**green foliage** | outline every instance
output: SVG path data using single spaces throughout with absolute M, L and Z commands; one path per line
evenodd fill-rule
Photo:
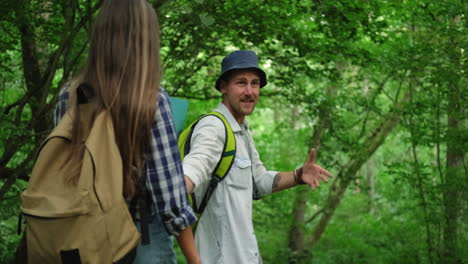
M 254 203 L 254 224 L 264 263 L 450 263 L 450 253 L 456 258 L 452 263 L 468 262 L 468 256 L 463 247 L 468 241 L 466 148 L 468 96 L 466 72 L 466 49 L 468 45 L 464 2 L 459 0 L 439 1 L 356 1 L 227 0 L 222 3 L 203 0 L 176 0 L 172 1 L 151 1 L 157 9 L 161 26 L 161 52 L 164 72 L 162 84 L 170 94 L 190 100 L 187 122 L 216 107 L 221 96 L 214 88 L 222 57 L 234 49 L 251 49 L 256 51 L 268 76 L 268 85 L 261 90 L 261 99 L 255 111 L 248 119 L 260 155 L 267 169 L 286 171 L 302 166 L 311 147 L 319 147 L 317 161 L 336 176 L 363 146 L 367 139 L 375 137 L 382 129 L 381 125 L 398 104 L 405 106 L 398 114 L 400 122 L 357 175 L 349 175 L 351 183 L 315 249 L 307 246 L 321 218 L 309 219 L 323 208 L 324 201 L 335 195 L 330 183 L 313 192 L 308 192 L 303 230 L 306 250 L 299 253 L 290 248 L 288 238 L 293 219 L 297 188 L 268 196 Z M 20 193 L 27 184 L 20 179 L 3 193 L 2 189 L 13 176 L 27 179 L 34 151 L 51 126 L 52 111 L 59 87 L 81 68 L 85 59 L 89 32 L 95 5 L 101 1 L 7 1 L 0 8 L 0 195 L 0 262 L 5 263 L 13 256 L 18 239 L 16 228 Z M 25 54 L 25 47 L 32 47 L 34 54 Z M 56 54 L 58 63 L 53 68 L 50 63 Z M 318 135 L 320 145 L 311 141 Z M 179 250 L 179 262 L 184 262 Z
M 17 232 L 18 228 L 24 229 L 20 221 L 19 199 L 18 199 L 20 192 L 26 187 L 26 183 L 22 181 L 18 181 L 9 191 L 6 195 L 5 199 L 0 202 L 0 206 L 2 209 L 0 213 L 0 263 L 7 263 L 12 257 L 15 252 L 21 237 Z
M 353 206 L 346 203 L 340 211 L 340 213 L 330 226 L 329 232 L 324 237 L 322 242 L 317 248 L 313 257 L 314 263 L 420 263 L 424 262 L 420 258 L 424 249 L 419 238 L 422 230 L 417 221 L 409 219 L 400 218 L 390 215 L 384 215 L 377 217 L 370 216 L 365 214 L 357 216 L 355 212 L 351 211 Z M 341 221 L 346 221 L 346 225 L 340 224 Z

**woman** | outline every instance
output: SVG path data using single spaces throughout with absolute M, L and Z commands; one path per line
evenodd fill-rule
M 199 263 L 199 257 L 196 251 L 190 226 L 196 219 L 187 199 L 181 164 L 177 147 L 177 142 L 167 94 L 160 87 L 159 29 L 156 13 L 150 4 L 145 0 L 113 0 L 104 2 L 94 25 L 87 62 L 83 72 L 61 90 L 55 116 L 55 125 L 68 108 L 70 94 L 74 96 L 77 85 L 85 84 L 92 89 L 97 107 L 97 111 L 104 109 L 111 113 L 117 142 L 123 162 L 124 174 L 124 186 L 123 195 L 129 202 L 137 194 L 141 196 L 141 192 L 137 192 L 137 184 L 141 178 L 148 195 L 149 206 L 144 210 L 151 215 L 150 232 L 150 245 L 139 245 L 135 263 L 176 263 L 171 234 L 176 236 L 183 253 L 189 263 Z M 79 122 L 75 122 L 73 130 L 73 141 L 79 150 L 81 144 L 78 138 Z M 75 120 L 79 120 L 79 111 L 76 111 Z M 76 100 L 71 99 L 69 104 L 74 105 Z M 140 227 L 140 221 L 136 220 L 136 225 Z

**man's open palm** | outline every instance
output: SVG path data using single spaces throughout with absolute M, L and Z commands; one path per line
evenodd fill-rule
M 310 152 L 308 160 L 306 162 L 303 167 L 303 171 L 302 180 L 312 188 L 313 190 L 319 186 L 320 186 L 319 179 L 320 179 L 325 182 L 329 182 L 328 181 L 327 177 L 332 179 L 332 174 L 315 163 L 316 152 L 317 152 L 315 148 L 313 148 Z

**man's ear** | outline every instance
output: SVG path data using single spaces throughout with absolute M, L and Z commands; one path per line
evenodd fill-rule
M 221 80 L 220 83 L 220 91 L 224 94 L 228 93 L 227 92 L 227 83 L 228 85 L 227 81 L 223 80 Z

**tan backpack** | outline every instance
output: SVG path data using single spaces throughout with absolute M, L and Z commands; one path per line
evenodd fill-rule
M 82 104 L 80 108 L 85 135 L 88 134 L 85 141 L 85 151 L 79 179 L 77 185 L 69 184 L 67 174 L 70 170 L 70 165 L 67 161 L 71 151 L 72 112 L 68 111 L 63 117 L 57 126 L 40 147 L 28 186 L 21 196 L 21 209 L 26 218 L 26 232 L 28 263 L 125 263 L 129 258 L 133 258 L 140 236 L 134 224 L 123 196 L 123 173 L 121 156 L 115 141 L 114 131 L 111 116 L 106 110 L 98 113 L 91 127 L 87 126 L 92 115 L 93 109 L 93 104 Z

